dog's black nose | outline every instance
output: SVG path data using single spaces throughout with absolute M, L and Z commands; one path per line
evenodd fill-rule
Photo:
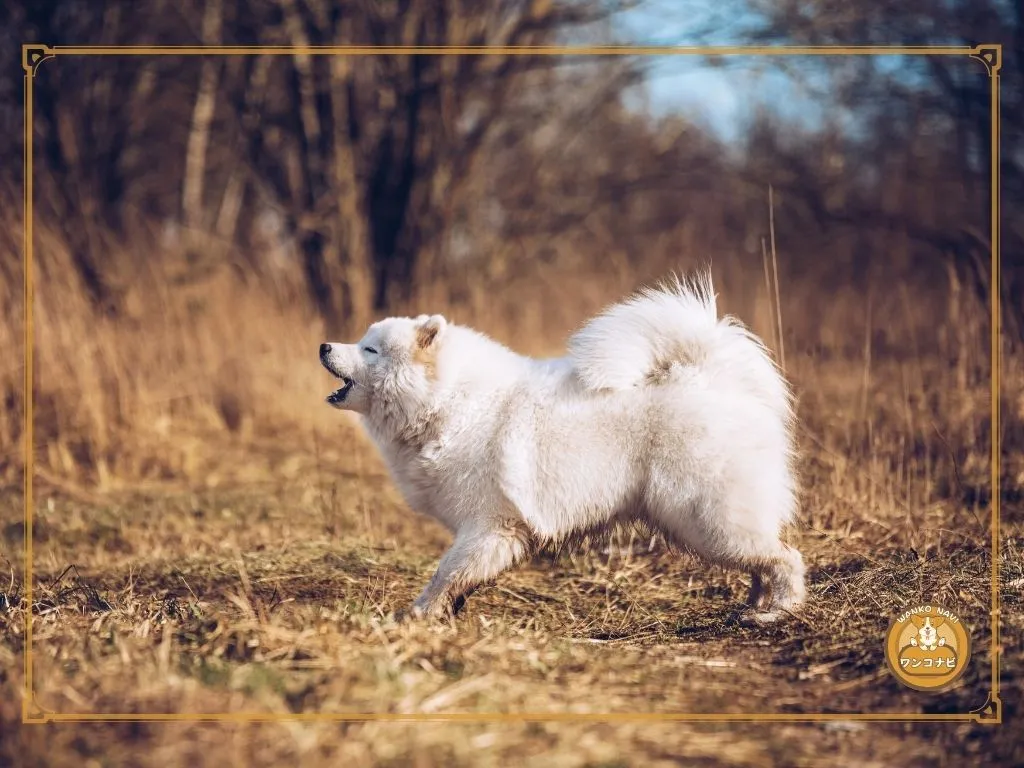
M 319 346 L 319 354 L 321 358 L 325 357 L 330 351 L 330 344 L 324 343 Z

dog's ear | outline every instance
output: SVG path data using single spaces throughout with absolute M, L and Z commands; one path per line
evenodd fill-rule
M 917 628 L 922 627 L 924 623 L 923 619 L 916 615 L 912 615 L 910 618 L 911 623 Z
M 447 323 L 446 319 L 441 315 L 431 315 L 418 324 L 416 331 L 416 340 L 417 346 L 421 349 L 425 349 L 435 343 L 446 327 Z

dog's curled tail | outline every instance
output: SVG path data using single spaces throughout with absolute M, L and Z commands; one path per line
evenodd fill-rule
M 710 274 L 702 271 L 685 281 L 675 277 L 659 286 L 644 289 L 629 299 L 609 307 L 579 330 L 569 341 L 569 354 L 582 385 L 593 390 L 620 390 L 651 383 L 668 374 L 673 364 L 700 365 L 706 358 L 718 324 L 717 309 Z
M 569 355 L 582 385 L 591 390 L 619 390 L 666 382 L 679 367 L 697 367 L 714 376 L 719 374 L 750 383 L 753 389 L 783 411 L 789 408 L 789 392 L 767 350 L 758 338 L 732 317 L 719 318 L 710 272 L 705 270 L 686 280 L 675 277 L 659 286 L 645 289 L 626 301 L 613 305 L 585 325 L 569 341 Z

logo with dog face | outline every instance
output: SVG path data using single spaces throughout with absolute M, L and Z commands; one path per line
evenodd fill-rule
M 946 687 L 960 677 L 966 668 L 970 657 L 970 639 L 966 628 L 957 615 L 939 605 L 925 604 L 906 609 L 892 624 L 886 636 L 885 655 L 889 666 L 896 678 L 909 687 L 920 691 L 936 691 Z

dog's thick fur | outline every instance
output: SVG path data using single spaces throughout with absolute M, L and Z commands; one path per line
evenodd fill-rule
M 440 315 L 385 319 L 371 326 L 358 344 L 322 344 L 320 362 L 345 385 L 327 398 L 334 407 L 358 412 L 410 506 L 443 522 L 454 532 L 454 542 L 409 613 L 415 616 L 444 614 L 474 588 L 514 565 L 540 546 L 630 520 L 640 520 L 713 563 L 751 572 L 750 619 L 768 621 L 799 604 L 804 597 L 804 568 L 800 553 L 780 542 L 780 532 L 795 511 L 791 396 L 786 383 L 759 340 L 732 318 L 719 319 L 709 275 L 644 291 L 593 319 L 570 339 L 568 357 L 539 361 L 519 355 L 478 332 L 449 323 Z

